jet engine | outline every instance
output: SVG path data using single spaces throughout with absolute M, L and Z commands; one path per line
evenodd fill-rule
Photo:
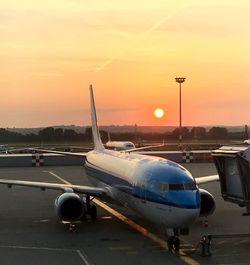
M 66 192 L 59 196 L 55 201 L 55 206 L 56 212 L 60 219 L 60 220 L 67 221 L 74 221 L 78 220 L 82 218 L 86 211 L 86 208 L 84 200 L 78 195 L 74 193 L 68 193 Z
M 200 195 L 200 217 L 208 216 L 209 215 L 213 214 L 214 211 L 216 207 L 216 204 L 213 196 L 207 191 L 203 189 L 199 189 Z

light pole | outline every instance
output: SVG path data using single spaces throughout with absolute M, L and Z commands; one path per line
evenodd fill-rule
M 184 82 L 186 78 L 182 77 L 176 77 L 175 79 L 177 83 L 179 83 L 179 109 L 180 111 L 179 115 L 180 113 L 179 124 L 179 146 L 181 150 L 182 148 L 182 105 L 181 88 L 181 84 Z

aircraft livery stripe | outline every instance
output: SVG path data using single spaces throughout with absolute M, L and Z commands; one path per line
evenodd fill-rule
M 178 204 L 173 202 L 162 196 L 159 196 L 159 193 L 157 193 L 150 191 L 146 189 L 142 192 L 141 188 L 137 186 L 133 186 L 128 182 L 120 178 L 115 176 L 110 173 L 104 172 L 103 170 L 99 169 L 94 165 L 93 165 L 86 160 L 85 163 L 85 168 L 88 175 L 98 180 L 99 181 L 118 189 L 123 192 L 127 193 L 127 194 L 136 198 L 141 198 L 145 200 L 145 194 L 146 196 L 146 200 L 152 202 L 175 207 L 189 209 L 195 209 L 199 208 L 199 205 L 195 204 L 189 204 L 189 205 L 179 202 Z M 143 197 L 142 195 L 143 192 Z

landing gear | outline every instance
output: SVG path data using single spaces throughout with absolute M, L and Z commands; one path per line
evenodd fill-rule
M 178 254 L 180 247 L 180 240 L 178 236 L 170 236 L 167 241 L 168 247 L 169 252 L 177 252 Z
M 75 232 L 76 230 L 76 225 L 70 222 L 69 225 L 69 231 L 71 232 Z
M 97 219 L 97 207 L 94 205 L 93 204 L 90 208 L 90 214 L 89 212 L 92 221 L 93 221 Z
M 174 228 L 173 230 L 169 229 L 166 229 L 167 243 L 169 252 L 175 253 L 179 253 L 180 248 L 180 244 L 179 233 L 178 234 L 179 230 Z
M 88 194 L 86 197 L 86 207 L 87 213 L 90 217 L 92 221 L 96 220 L 97 218 L 97 207 L 94 205 L 92 205 L 90 204 L 93 199 L 90 199 L 90 197 Z

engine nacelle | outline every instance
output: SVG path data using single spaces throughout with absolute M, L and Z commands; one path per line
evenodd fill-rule
M 59 196 L 55 201 L 55 206 L 56 212 L 60 219 L 64 221 L 74 221 L 78 220 L 82 218 L 86 211 L 85 203 L 82 198 L 78 195 L 74 193 L 68 193 L 66 192 Z
M 213 196 L 207 191 L 203 189 L 199 189 L 200 195 L 200 217 L 208 216 L 209 215 L 213 214 L 214 211 L 216 207 L 216 204 Z

